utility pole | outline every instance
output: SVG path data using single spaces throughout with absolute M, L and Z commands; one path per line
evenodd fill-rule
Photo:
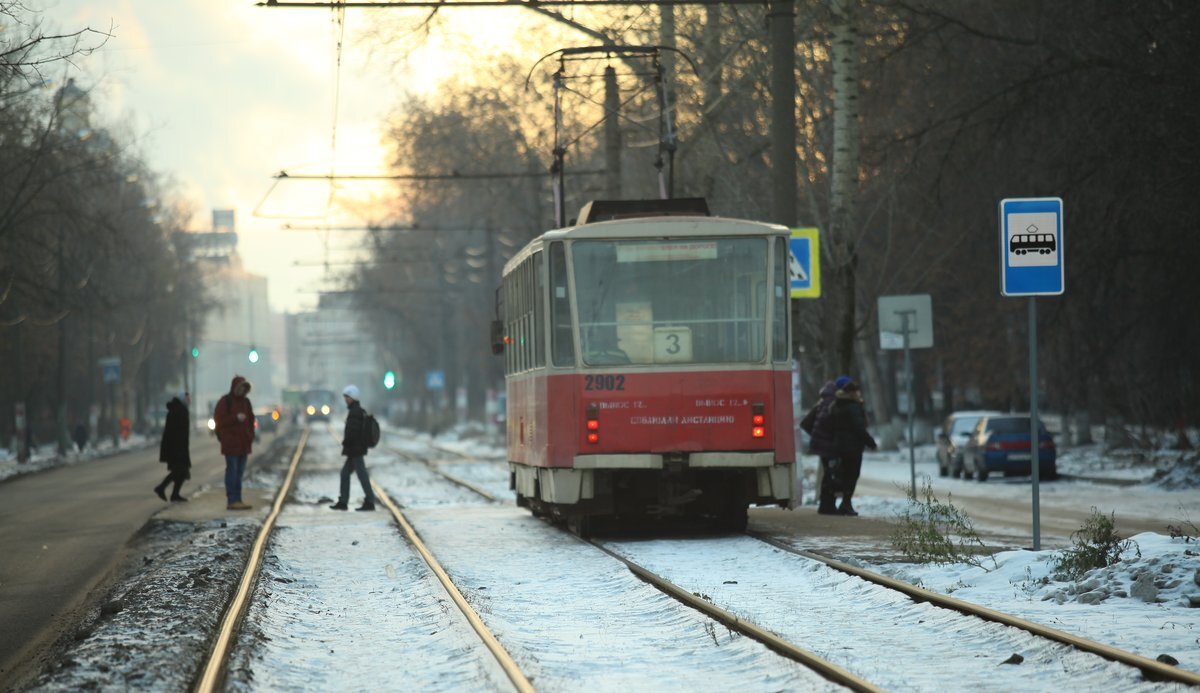
M 619 121 L 620 101 L 615 69 L 611 65 L 605 67 L 604 74 L 605 96 L 605 112 L 604 117 L 606 177 L 605 194 L 607 199 L 614 200 L 621 199 L 621 137 Z
M 796 122 L 795 113 L 796 92 L 795 67 L 795 0 L 770 0 L 768 6 L 771 64 L 770 87 L 772 99 L 772 117 L 770 127 L 773 201 L 772 221 L 790 227 L 796 226 L 797 173 L 795 143 Z

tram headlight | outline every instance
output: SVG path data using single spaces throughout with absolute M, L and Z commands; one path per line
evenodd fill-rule
M 321 413 L 324 415 L 328 415 L 331 413 L 331 409 L 329 405 L 322 405 L 321 408 Z
M 316 410 L 315 406 L 311 405 L 308 405 L 306 409 L 306 413 L 311 416 L 315 414 L 317 410 Z

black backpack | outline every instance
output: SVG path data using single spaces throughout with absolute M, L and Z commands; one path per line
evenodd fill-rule
M 374 416 L 369 413 L 365 413 L 364 418 L 364 437 L 368 448 L 373 448 L 377 446 L 381 437 L 381 430 L 378 422 Z

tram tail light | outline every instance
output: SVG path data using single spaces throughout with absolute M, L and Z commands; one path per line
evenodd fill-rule
M 589 404 L 586 409 L 586 414 L 585 427 L 587 432 L 586 437 L 588 443 L 593 444 L 597 444 L 599 440 L 598 429 L 599 431 L 598 408 L 595 404 Z
M 757 402 L 752 404 L 752 431 L 751 433 L 753 438 L 764 438 L 766 434 L 765 425 L 765 408 L 763 403 Z

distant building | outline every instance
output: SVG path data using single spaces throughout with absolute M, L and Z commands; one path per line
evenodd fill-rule
M 277 343 L 276 317 L 270 312 L 268 300 L 268 279 L 246 271 L 238 253 L 233 210 L 213 210 L 213 231 L 185 234 L 195 260 L 198 264 L 209 293 L 219 304 L 208 316 L 196 346 L 200 352 L 195 361 L 195 383 L 192 388 L 194 403 L 200 413 L 210 412 L 218 399 L 229 390 L 231 379 L 235 374 L 245 376 L 253 385 L 252 400 L 257 406 L 278 403 L 280 387 L 276 374 L 283 371 L 287 358 L 285 345 Z
M 56 92 L 54 99 L 55 110 L 58 116 L 58 128 L 60 132 L 77 137 L 84 137 L 90 130 L 90 116 L 91 112 L 90 97 L 87 92 L 77 86 L 74 79 L 70 78 L 67 83 Z
M 347 383 L 355 383 L 364 394 L 364 398 L 377 397 L 382 389 L 377 349 L 369 331 L 347 294 L 323 293 L 319 297 L 317 310 L 309 312 L 289 315 L 287 321 L 289 351 L 288 362 L 288 378 L 291 385 L 313 389 L 329 389 L 338 394 Z

